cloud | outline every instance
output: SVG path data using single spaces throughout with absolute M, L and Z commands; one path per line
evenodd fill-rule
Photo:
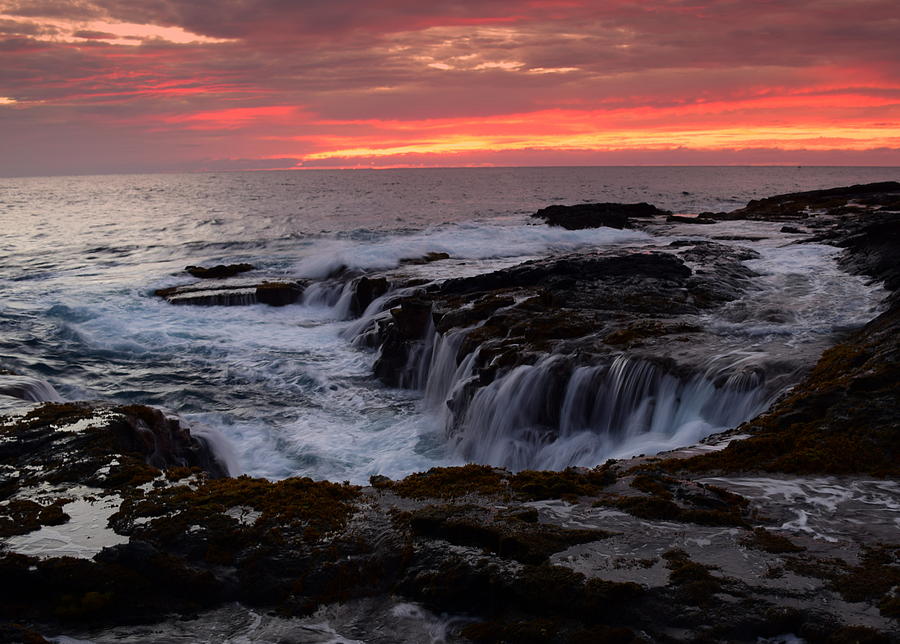
M 115 169 L 131 149 L 147 151 L 146 168 L 212 159 L 292 158 L 318 163 L 354 150 L 395 149 L 396 155 L 371 154 L 389 163 L 440 148 L 450 158 L 466 146 L 466 158 L 532 149 L 548 155 L 554 139 L 571 154 L 574 135 L 601 152 L 618 139 L 647 150 L 655 136 L 692 148 L 729 150 L 728 138 L 742 131 L 740 147 L 768 150 L 774 137 L 787 136 L 794 147 L 823 148 L 809 132 L 817 131 L 839 149 L 890 148 L 900 126 L 900 20 L 894 0 L 788 0 L 777 2 L 717 0 L 597 1 L 333 0 L 327 3 L 280 0 L 27 0 L 0 0 L 0 94 L 16 102 L 0 106 L 7 123 L 14 120 L 17 140 L 77 169 L 84 158 L 74 141 L 84 132 L 95 132 L 105 144 L 93 143 L 96 162 Z M 76 138 L 44 141 L 42 131 L 51 130 L 66 122 Z M 478 138 L 493 127 L 495 139 Z M 158 148 L 160 138 L 179 143 Z

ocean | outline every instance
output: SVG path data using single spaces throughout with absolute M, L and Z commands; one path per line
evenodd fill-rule
M 432 467 L 471 461 L 510 465 L 489 446 L 466 446 L 450 439 L 426 389 L 387 388 L 371 376 L 375 353 L 352 343 L 354 324 L 338 301 L 311 290 L 302 302 L 288 306 L 173 306 L 153 295 L 154 289 L 190 283 L 184 266 L 249 262 L 266 278 L 323 278 L 340 266 L 371 271 L 408 271 L 429 280 L 485 272 L 557 252 L 660 244 L 653 232 L 606 229 L 567 231 L 538 224 L 528 215 L 550 203 L 645 202 L 679 213 L 734 210 L 752 199 L 794 191 L 898 179 L 898 168 L 782 167 L 584 167 L 310 171 L 159 175 L 128 175 L 0 179 L 0 285 L 0 368 L 47 380 L 64 399 L 150 404 L 176 413 L 227 451 L 232 472 L 277 479 L 297 475 L 362 484 L 375 474 L 397 477 Z M 837 270 L 836 249 L 815 244 L 793 245 L 774 227 L 770 239 L 740 242 L 762 254 L 748 263 L 761 275 L 760 287 L 727 318 L 701 321 L 721 333 L 734 359 L 800 359 L 810 362 L 838 333 L 872 318 L 882 295 L 880 288 Z M 595 445 L 568 456 L 561 445 L 517 466 L 595 465 L 609 458 L 676 447 L 735 424 L 766 405 L 766 398 L 746 398 L 738 415 L 700 416 L 690 411 L 660 435 L 612 445 Z M 448 252 L 450 261 L 399 269 L 401 259 Z M 738 236 L 744 223 L 721 225 Z M 676 230 L 671 236 L 700 234 Z

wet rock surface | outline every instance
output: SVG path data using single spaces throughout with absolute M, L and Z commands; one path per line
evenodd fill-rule
M 272 482 L 244 477 L 212 479 L 201 467 L 154 469 L 133 452 L 106 445 L 104 451 L 118 460 L 133 458 L 131 478 L 105 475 L 101 459 L 79 467 L 78 478 L 96 504 L 114 503 L 107 525 L 121 540 L 88 557 L 17 552 L 24 536 L 7 537 L 0 564 L 6 583 L 0 591 L 1 618 L 40 633 L 84 633 L 105 625 L 148 623 L 178 612 L 186 618 L 234 601 L 297 618 L 337 603 L 393 594 L 434 612 L 462 616 L 449 641 L 673 641 L 701 638 L 711 641 L 747 641 L 792 632 L 811 642 L 830 642 L 841 633 L 864 633 L 874 641 L 888 641 L 896 608 L 897 546 L 875 544 L 872 534 L 890 535 L 898 491 L 896 482 L 832 477 L 807 481 L 749 476 L 704 478 L 660 473 L 655 460 L 614 462 L 592 470 L 517 473 L 485 466 L 436 469 L 395 482 L 382 477 L 366 488 L 300 479 Z M 33 502 L 42 512 L 21 529 L 33 534 L 67 526 L 72 485 L 52 476 L 59 498 L 54 505 L 46 494 Z M 16 512 L 38 478 L 29 478 L 28 485 L 6 488 L 0 512 Z M 833 529 L 834 517 L 815 495 L 828 488 L 844 529 Z M 864 516 L 868 531 L 847 529 Z M 798 507 L 811 510 L 800 523 Z
M 847 215 L 868 215 L 874 210 L 884 210 L 897 211 L 900 207 L 900 182 L 879 182 L 874 183 L 786 194 L 750 201 L 746 207 L 727 213 L 701 213 L 702 216 L 723 220 L 732 220 L 743 219 L 765 221 L 800 221 L 804 223 L 813 223 L 823 215 L 829 218 Z M 812 222 L 802 221 L 808 219 Z
M 632 227 L 631 218 L 647 218 L 672 214 L 647 203 L 635 203 L 631 204 L 617 203 L 589 203 L 569 206 L 563 205 L 554 205 L 546 207 L 534 213 L 532 217 L 544 220 L 549 226 L 558 226 L 570 230 L 577 230 L 605 226 L 619 229 Z
M 307 285 L 305 281 L 293 280 L 272 281 L 226 280 L 209 278 L 202 282 L 181 286 L 169 287 L 155 290 L 154 295 L 176 305 L 215 306 L 240 306 L 260 303 L 278 306 L 292 304 L 300 300 Z
M 282 481 L 227 477 L 208 445 L 180 422 L 148 407 L 21 401 L 0 420 L 0 636 L 19 642 L 62 633 L 85 636 L 116 624 L 156 623 L 175 613 L 187 621 L 235 601 L 289 618 L 391 596 L 458 618 L 444 639 L 463 642 L 750 642 L 792 634 L 809 642 L 896 642 L 900 602 L 900 484 L 898 480 L 900 313 L 893 295 L 878 318 L 841 339 L 790 392 L 764 413 L 732 431 L 686 450 L 560 471 L 519 471 L 481 465 L 432 469 L 396 482 L 379 476 L 363 487 L 293 478 Z M 683 239 L 665 247 L 634 249 L 623 256 L 593 253 L 540 260 L 490 274 L 410 287 L 374 316 L 369 336 L 382 352 L 375 371 L 385 381 L 412 387 L 421 376 L 407 368 L 421 355 L 428 332 L 458 339 L 443 346 L 457 364 L 468 358 L 478 365 L 452 405 L 459 413 L 498 378 L 551 356 L 562 372 L 602 363 L 625 348 L 638 357 L 648 344 L 702 343 L 709 337 L 698 317 L 753 291 L 755 275 L 744 263 L 752 252 L 718 241 Z M 896 183 L 780 198 L 744 209 L 743 216 L 801 220 L 809 234 L 844 248 L 843 266 L 896 288 Z M 390 281 L 370 275 L 353 288 L 355 315 L 390 293 Z M 689 373 L 695 368 L 672 355 L 653 366 L 668 375 Z M 560 392 L 545 401 L 548 416 L 564 402 Z M 810 215 L 809 204 L 824 200 L 833 211 Z M 841 214 L 849 199 L 868 203 Z

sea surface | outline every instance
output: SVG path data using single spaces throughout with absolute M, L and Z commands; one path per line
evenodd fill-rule
M 396 477 L 437 465 L 456 464 L 468 459 L 423 400 L 424 392 L 387 388 L 370 376 L 375 353 L 354 347 L 348 337 L 349 322 L 335 306 L 315 297 L 284 308 L 172 306 L 152 295 L 154 289 L 193 282 L 183 270 L 186 265 L 250 262 L 266 277 L 324 277 L 339 266 L 390 271 L 404 258 L 445 251 L 454 259 L 419 269 L 430 279 L 483 272 L 554 252 L 660 243 L 649 232 L 608 230 L 566 231 L 535 224 L 527 215 L 548 204 L 598 201 L 647 202 L 678 213 L 734 210 L 752 199 L 781 193 L 900 178 L 898 168 L 780 167 L 596 167 L 588 168 L 443 169 L 57 177 L 0 179 L 0 368 L 48 380 L 63 398 L 151 404 L 178 414 L 203 433 L 223 437 L 233 471 L 276 479 L 294 475 L 360 483 L 376 473 Z M 751 266 L 763 276 L 746 315 L 708 321 L 750 357 L 778 345 L 783 352 L 820 351 L 837 332 L 863 323 L 875 314 L 881 294 L 877 286 L 838 271 L 833 248 L 815 245 L 793 246 L 775 234 L 768 241 L 744 242 L 763 254 Z M 706 424 L 662 440 L 589 451 L 592 461 L 661 449 L 725 428 Z M 559 453 L 545 458 L 551 466 L 590 465 L 589 460 L 569 461 Z M 788 316 L 753 316 L 756 309 L 791 311 Z

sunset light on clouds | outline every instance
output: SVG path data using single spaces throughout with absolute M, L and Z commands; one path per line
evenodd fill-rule
M 164 0 L 0 0 L 0 137 L 4 147 L 0 175 L 288 168 L 502 165 L 682 164 L 777 164 L 900 165 L 900 11 L 895 0 L 745 0 L 585 1 L 339 0 L 323 2 Z

